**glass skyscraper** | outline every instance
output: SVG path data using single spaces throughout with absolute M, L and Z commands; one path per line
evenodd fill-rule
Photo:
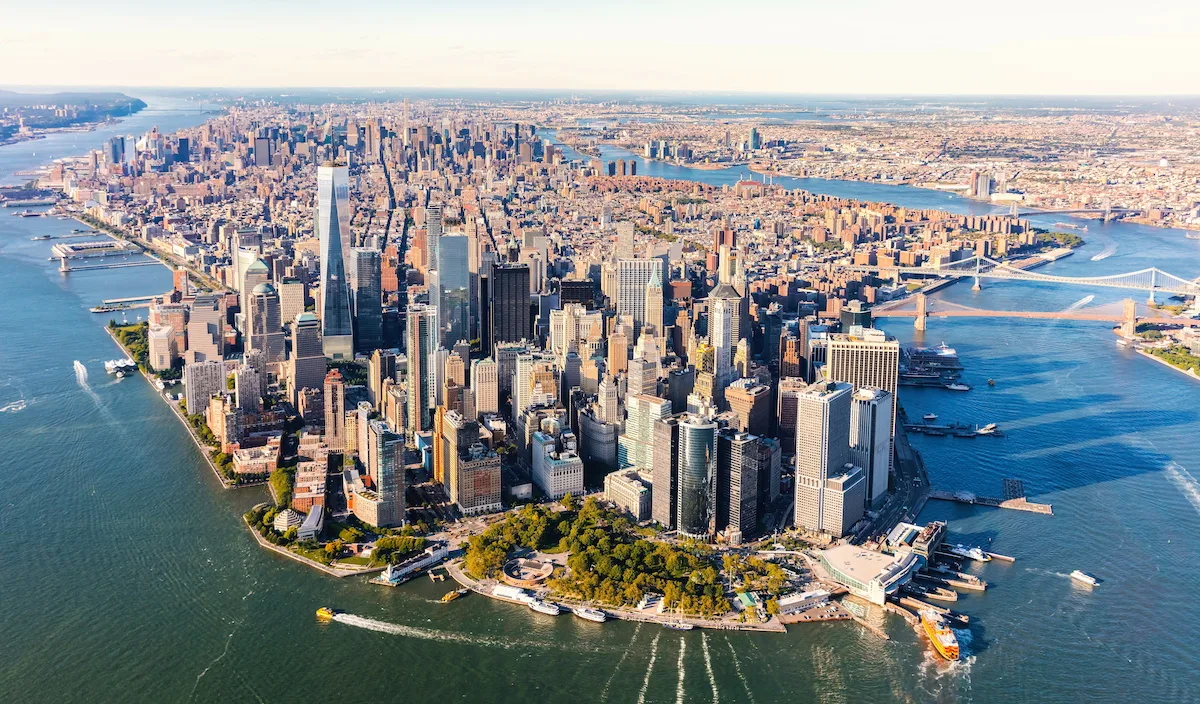
M 439 342 L 442 347 L 450 350 L 459 340 L 471 340 L 469 328 L 470 306 L 469 238 L 464 235 L 442 235 L 437 248 L 437 271 Z
M 381 283 L 381 250 L 370 248 L 354 248 L 350 250 L 348 278 L 351 289 L 351 298 L 353 306 L 354 340 L 357 351 L 368 353 L 383 346 L 382 298 Z
M 328 162 L 318 167 L 317 221 L 316 228 L 320 244 L 320 302 L 323 348 L 326 357 L 334 359 L 353 359 L 353 327 L 350 294 L 344 257 L 351 244 L 348 167 Z
M 690 414 L 681 417 L 678 423 L 678 468 L 677 527 L 680 534 L 686 537 L 707 539 L 712 534 L 715 515 L 715 488 L 717 451 L 716 443 L 717 424 L 711 420 Z

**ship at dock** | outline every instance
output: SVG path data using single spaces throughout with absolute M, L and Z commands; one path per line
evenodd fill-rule
M 955 635 L 948 625 L 944 617 L 935 611 L 931 609 L 920 611 L 920 618 L 925 632 L 937 653 L 949 661 L 957 661 L 960 656 L 959 644 Z
M 969 390 L 969 387 L 960 381 L 961 373 L 964 368 L 959 360 L 956 350 L 943 343 L 935 347 L 909 347 L 902 349 L 899 367 L 899 385 L 906 386 L 941 387 L 953 390 Z

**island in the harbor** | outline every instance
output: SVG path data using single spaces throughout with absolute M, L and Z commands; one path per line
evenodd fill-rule
M 147 103 L 139 99 L 121 93 L 104 92 L 19 93 L 0 89 L 0 145 L 36 138 L 49 131 L 94 124 L 119 117 L 129 116 L 145 108 Z

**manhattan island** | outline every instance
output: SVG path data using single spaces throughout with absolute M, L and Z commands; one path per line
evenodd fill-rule
M 503 115 L 405 105 L 339 107 L 305 123 L 273 109 L 241 110 L 115 159 L 116 148 L 53 174 L 89 220 L 180 266 L 173 291 L 150 300 L 149 323 L 114 329 L 149 372 L 185 380 L 180 408 L 229 486 L 269 482 L 275 502 L 245 516 L 263 542 L 340 575 L 387 568 L 386 581 L 400 581 L 449 552 L 466 551 L 450 572 L 488 595 L 534 603 L 526 588 L 554 601 L 681 624 L 762 627 L 830 612 L 824 600 L 846 590 L 864 601 L 949 597 L 947 583 L 980 587 L 965 576 L 924 572 L 945 538 L 943 527 L 890 530 L 918 513 L 929 486 L 904 440 L 898 400 L 902 353 L 899 342 L 873 327 L 870 307 L 922 288 L 921 280 L 900 281 L 899 267 L 939 269 L 980 254 L 1032 265 L 1038 253 L 1078 239 L 1035 232 L 1027 221 L 1005 215 L 969 217 L 824 197 L 748 180 L 724 187 L 636 175 L 636 163 L 570 158 L 528 124 Z M 96 185 L 115 182 L 120 198 L 90 199 Z

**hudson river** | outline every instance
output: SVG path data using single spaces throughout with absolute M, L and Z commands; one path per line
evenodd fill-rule
M 395 590 L 327 577 L 259 549 L 241 525 L 239 513 L 265 497 L 261 490 L 223 491 L 155 390 L 138 377 L 114 382 L 101 365 L 119 353 L 102 328 L 109 316 L 86 311 L 104 298 L 154 293 L 170 287 L 168 271 L 155 267 L 60 274 L 46 258 L 51 243 L 28 238 L 69 231 L 76 223 L 49 218 L 17 218 L 0 210 L 0 438 L 0 533 L 5 540 L 0 576 L 6 606 L 0 613 L 0 700 L 17 702 L 338 701 L 884 702 L 1197 701 L 1200 552 L 1200 383 L 1117 347 L 1106 324 L 1023 320 L 932 319 L 924 343 L 956 346 L 974 391 L 905 390 L 901 400 L 911 414 L 934 412 L 946 420 L 1001 424 L 1006 438 L 915 438 L 938 488 L 997 494 L 1001 477 L 1021 477 L 1032 499 L 1054 503 L 1054 517 L 930 503 L 920 519 L 946 519 L 955 537 L 1018 557 L 1014 565 L 992 563 L 978 570 L 995 588 L 958 602 L 973 624 L 960 635 L 968 657 L 952 667 L 935 663 L 911 629 L 896 618 L 868 614 L 894 637 L 886 642 L 855 624 L 800 625 L 786 635 L 667 630 L 618 622 L 598 625 L 565 616 L 555 619 L 472 595 L 446 606 L 436 602 L 447 587 L 421 579 Z M 1086 247 L 1041 271 L 1068 274 L 1121 272 L 1156 265 L 1189 278 L 1200 275 L 1200 244 L 1177 231 L 1111 224 L 1088 234 Z M 936 295 L 982 308 L 1062 309 L 1091 294 L 1090 306 L 1120 301 L 1123 291 L 1037 284 L 986 282 L 982 293 L 955 285 Z M 848 183 L 804 182 L 811 189 L 922 206 L 968 207 L 935 191 Z M 325 604 L 374 621 L 317 625 L 312 612 Z M 1094 592 L 1078 588 L 1065 576 L 1078 568 L 1105 580 Z M 913 328 L 898 319 L 885 326 L 908 342 Z M 11 165 L 8 148 L 0 149 L 0 174 L 29 167 Z M 730 174 L 697 171 L 691 177 L 714 181 Z M 89 370 L 85 380 L 75 374 L 76 359 Z

